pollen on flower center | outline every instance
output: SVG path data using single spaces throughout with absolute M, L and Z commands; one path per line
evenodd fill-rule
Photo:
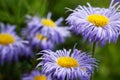
M 65 57 L 61 57 L 57 59 L 57 64 L 63 67 L 69 68 L 74 67 L 78 67 L 79 64 L 78 61 L 71 57 L 63 56 Z
M 55 28 L 55 24 L 52 20 L 48 19 L 42 19 L 42 21 L 41 21 L 44 26 L 46 26 L 50 27 Z
M 98 27 L 103 27 L 109 23 L 109 19 L 105 16 L 100 14 L 92 14 L 88 16 L 87 19 L 87 20 L 93 24 Z
M 1 33 L 0 36 L 0 44 L 4 45 L 8 45 L 15 42 L 15 38 L 11 35 L 6 33 Z
M 40 76 L 36 76 L 35 75 L 34 80 L 47 80 L 46 76 L 42 75 L 38 75 Z
M 46 41 L 48 39 L 46 37 L 40 34 L 37 34 L 36 37 L 37 39 Z

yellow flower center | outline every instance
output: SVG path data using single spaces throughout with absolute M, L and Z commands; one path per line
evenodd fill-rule
M 8 45 L 15 42 L 15 38 L 11 35 L 6 33 L 1 33 L 0 36 L 0 44 L 4 45 Z
M 98 27 L 103 27 L 109 23 L 109 19 L 105 16 L 100 14 L 92 14 L 88 16 L 87 19 L 87 20 L 93 24 Z
M 48 39 L 46 37 L 41 35 L 42 34 L 37 34 L 36 37 L 37 39 L 46 41 Z
M 79 64 L 78 61 L 71 57 L 63 56 L 65 57 L 59 57 L 57 60 L 57 64 L 63 67 L 69 68 L 74 67 L 78 67 Z
M 55 24 L 52 20 L 48 19 L 42 19 L 42 21 L 41 21 L 44 26 L 46 26 L 50 27 L 55 28 Z
M 38 75 L 40 76 L 36 76 L 35 75 L 34 80 L 47 80 L 46 76 L 42 75 Z

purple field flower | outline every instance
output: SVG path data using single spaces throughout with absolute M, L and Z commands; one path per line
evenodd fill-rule
M 51 13 L 48 13 L 48 14 L 47 18 L 40 18 L 36 16 L 32 17 L 28 16 L 27 31 L 25 30 L 23 30 L 23 35 L 25 33 L 26 35 L 25 31 L 26 32 L 30 35 L 32 36 L 38 32 L 44 36 L 48 36 L 46 37 L 48 38 L 52 41 L 57 44 L 64 42 L 66 37 L 70 36 L 70 32 L 68 28 L 69 27 L 61 26 L 61 22 L 63 21 L 63 18 L 59 18 L 58 20 L 54 22 L 55 21 L 51 20 Z
M 49 77 L 51 76 L 45 76 L 47 75 L 43 74 L 36 70 L 33 70 L 30 74 L 26 75 L 23 76 L 22 80 L 53 80 Z
M 103 45 L 107 43 L 105 42 L 109 42 L 110 43 L 111 41 L 116 42 L 120 33 L 120 12 L 118 12 L 118 10 L 120 7 L 119 2 L 114 3 L 114 0 L 112 0 L 110 5 L 109 8 L 94 8 L 88 3 L 87 2 L 88 7 L 84 6 L 80 6 L 80 5 L 74 10 L 68 9 L 74 12 L 70 14 L 66 20 L 68 24 L 69 24 L 71 29 L 77 34 L 81 34 L 85 40 L 88 39 L 90 43 L 91 42 L 99 42 Z
M 54 80 L 79 80 L 77 79 L 84 80 L 90 80 L 91 73 L 93 73 L 94 69 L 95 66 L 96 68 L 96 63 L 95 59 L 88 55 L 84 52 L 80 52 L 82 51 L 75 49 L 74 48 L 73 53 L 71 49 L 67 51 L 68 50 L 64 49 L 62 50 L 58 50 L 55 52 L 54 52 L 50 50 L 45 50 L 37 54 L 43 54 L 43 56 L 37 59 L 39 60 L 43 59 L 43 61 L 38 64 L 37 67 L 40 66 L 42 66 L 42 71 L 47 74 L 51 74 L 53 79 Z
M 38 48 L 42 50 L 49 49 L 53 50 L 54 48 L 54 43 L 46 37 L 41 34 L 37 33 L 32 37 L 34 38 L 31 38 L 31 42 L 30 40 L 32 49 L 34 48 Z
M 4 62 L 7 62 L 18 61 L 19 57 L 25 56 L 26 57 L 30 56 L 29 57 L 32 55 L 31 52 L 30 52 L 28 47 L 27 46 L 28 42 L 26 41 L 24 41 L 17 36 L 15 32 L 15 26 L 14 25 L 12 26 L 8 24 L 7 25 L 1 24 L 0 25 L 0 64 L 4 64 Z

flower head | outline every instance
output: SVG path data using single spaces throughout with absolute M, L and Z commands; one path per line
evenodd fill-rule
M 96 62 L 94 58 L 92 58 L 85 53 L 86 52 L 81 52 L 80 50 L 74 49 L 72 53 L 71 49 L 68 51 L 64 49 L 65 50 L 58 50 L 55 52 L 54 52 L 50 50 L 45 50 L 38 54 L 43 54 L 43 58 L 42 56 L 43 62 L 40 62 L 37 67 L 40 66 L 42 66 L 42 71 L 46 73 L 46 74 L 50 74 L 53 76 L 51 77 L 57 80 L 76 80 L 80 79 L 82 80 L 86 79 L 84 80 L 89 80 L 90 78 L 90 76 L 93 71 L 95 66 L 96 66 Z M 40 59 L 42 58 L 38 58 L 38 60 Z
M 50 78 L 51 77 L 44 74 L 39 72 L 40 71 L 34 70 L 30 73 L 31 74 L 25 75 L 23 76 L 22 80 L 53 80 Z
M 12 26 L 8 24 L 7 25 L 1 24 L 0 25 L 0 63 L 3 64 L 5 62 L 18 61 L 18 58 L 24 56 L 26 56 L 27 57 L 32 55 L 29 51 L 27 47 L 26 46 L 28 42 L 26 41 L 24 41 L 17 36 L 14 30 L 15 30 L 15 26 L 14 25 Z
M 35 32 L 38 32 L 43 35 L 46 36 L 48 37 L 46 38 L 48 38 L 52 41 L 57 44 L 64 42 L 66 37 L 70 36 L 70 32 L 68 28 L 69 27 L 61 26 L 60 27 L 62 20 L 63 22 L 63 18 L 59 18 L 58 20 L 54 22 L 51 18 L 51 13 L 48 13 L 48 14 L 47 18 L 40 18 L 36 16 L 34 17 L 30 17 L 29 15 L 29 19 L 27 24 L 28 28 L 28 31 L 27 31 L 29 35 L 33 35 L 37 33 Z
M 70 26 L 70 27 L 75 33 L 80 34 L 82 35 L 85 40 L 88 39 L 90 43 L 91 42 L 99 42 L 103 45 L 107 43 L 105 42 L 109 42 L 110 43 L 111 41 L 116 42 L 118 38 L 120 30 L 120 12 L 118 12 L 118 10 L 120 6 L 118 2 L 116 3 L 114 3 L 114 0 L 112 0 L 111 4 L 110 4 L 109 8 L 105 9 L 107 8 L 94 8 L 88 3 L 87 2 L 88 7 L 82 6 L 79 5 L 75 10 L 71 10 L 73 11 L 72 15 L 71 13 L 66 20 L 67 22 Z
M 42 34 L 38 33 L 36 33 L 33 37 L 33 39 L 32 37 L 30 43 L 31 41 L 31 45 L 32 49 L 34 49 L 38 48 L 42 50 L 48 49 L 52 49 L 50 50 L 54 49 L 54 44 L 51 40 L 46 37 L 48 36 L 43 36 Z

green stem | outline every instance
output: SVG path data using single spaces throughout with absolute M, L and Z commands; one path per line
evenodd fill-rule
M 94 58 L 96 46 L 96 42 L 93 42 L 92 51 L 92 58 Z M 93 80 L 93 75 L 91 75 L 91 79 L 89 80 Z
M 96 46 L 96 42 L 93 42 L 92 53 L 92 57 L 94 58 Z
M 35 69 L 36 65 L 36 56 L 34 56 L 34 58 L 32 60 L 32 69 Z
M 37 57 L 35 53 L 37 53 L 41 50 L 39 49 L 34 50 L 35 54 L 34 52 L 34 58 L 32 60 L 32 69 L 35 69 L 37 64 Z

